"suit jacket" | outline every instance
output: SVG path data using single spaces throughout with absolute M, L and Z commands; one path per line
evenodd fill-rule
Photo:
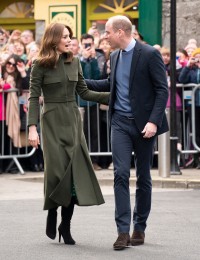
M 157 134 L 161 134 L 169 130 L 168 127 L 167 119 L 165 114 L 165 110 L 168 98 L 168 88 L 165 69 L 163 61 L 161 56 L 159 52 L 153 47 L 146 44 L 142 44 L 136 40 L 136 44 L 134 48 L 130 72 L 129 87 L 129 95 L 132 112 L 137 126 L 140 131 L 142 131 L 147 122 L 151 122 L 157 125 Z M 86 84 L 88 85 L 88 88 L 98 91 L 110 91 L 109 112 L 110 120 L 114 111 L 114 106 L 116 95 L 116 66 L 119 58 L 120 50 L 115 50 L 111 55 L 110 60 L 111 68 L 111 72 L 109 78 L 102 80 L 86 80 Z

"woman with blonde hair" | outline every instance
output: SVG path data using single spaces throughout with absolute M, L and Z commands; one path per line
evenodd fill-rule
M 72 31 L 69 26 L 58 23 L 52 23 L 46 29 L 41 44 L 39 55 L 33 65 L 31 73 L 30 84 L 29 128 L 29 141 L 32 146 L 37 148 L 40 142 L 36 127 L 38 122 L 39 112 L 39 98 L 42 91 L 44 98 L 44 103 L 41 118 L 43 150 L 44 158 L 44 210 L 48 210 L 46 230 L 46 235 L 52 239 L 56 238 L 57 208 L 61 205 L 61 214 L 62 220 L 58 229 L 59 233 L 59 242 L 62 236 L 65 244 L 75 244 L 70 232 L 70 222 L 73 214 L 74 204 L 81 206 L 99 205 L 105 203 L 92 166 L 83 132 L 80 113 L 76 102 L 75 93 L 76 93 L 86 100 L 108 104 L 109 93 L 99 93 L 88 90 L 83 77 L 80 63 L 78 58 L 74 56 L 69 50 L 70 40 L 72 36 Z

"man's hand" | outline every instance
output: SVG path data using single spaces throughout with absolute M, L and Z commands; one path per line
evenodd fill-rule
M 142 132 L 144 138 L 150 138 L 154 136 L 155 136 L 155 135 L 157 131 L 157 125 L 153 124 L 155 123 L 148 122 L 145 126 Z

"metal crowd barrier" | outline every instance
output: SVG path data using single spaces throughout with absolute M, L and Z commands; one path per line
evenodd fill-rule
M 190 154 L 197 154 L 200 149 L 196 142 L 196 138 L 195 127 L 196 124 L 195 119 L 195 95 L 196 91 L 200 88 L 200 84 L 177 84 L 177 89 L 180 89 L 182 102 L 181 122 L 182 126 L 182 149 L 179 153 L 186 158 L 183 159 L 187 159 Z M 104 120 L 106 116 L 107 123 L 103 126 L 107 128 L 106 131 L 106 137 L 102 137 L 101 132 L 101 123 L 102 119 L 101 116 L 101 112 L 99 104 L 96 104 L 96 111 L 96 122 L 93 120 L 88 120 L 88 131 L 84 134 L 89 136 L 88 141 L 88 145 L 89 151 L 91 156 L 99 156 L 112 155 L 110 147 L 110 140 L 108 124 L 108 111 L 104 111 Z M 96 129 L 97 127 L 97 143 L 96 147 L 97 147 L 95 151 L 91 149 L 91 144 L 93 140 L 91 140 L 92 133 L 91 135 L 92 124 L 97 124 Z M 90 110 L 89 108 L 91 104 L 90 102 L 87 102 L 87 106 L 80 109 L 84 120 L 85 116 L 84 113 L 87 113 L 87 117 L 90 118 Z M 106 138 L 107 147 L 108 149 L 106 151 L 102 151 L 102 138 Z M 155 154 L 159 155 L 158 145 L 156 145 Z M 190 118 L 188 110 L 190 105 L 192 113 Z M 170 114 L 170 108 L 168 112 Z M 169 135 L 170 137 L 170 132 Z M 171 151 L 166 151 L 169 152 Z
M 84 131 L 87 140 L 89 152 L 91 156 L 111 156 L 112 154 L 110 146 L 110 140 L 108 120 L 108 111 L 105 105 L 103 111 L 100 104 L 91 105 L 88 101 L 86 107 L 80 108 L 81 115 L 83 120 L 87 118 L 87 131 L 88 132 Z M 200 152 L 200 147 L 196 144 L 195 119 L 195 97 L 196 91 L 200 88 L 200 84 L 189 84 L 185 85 L 181 84 L 177 84 L 177 89 L 181 89 L 182 101 L 182 121 L 181 119 L 182 127 L 182 150 L 179 152 L 187 159 L 190 154 L 194 154 Z M 19 135 L 23 134 L 23 138 L 25 138 L 25 142 L 23 145 L 23 153 L 21 147 L 14 147 L 12 139 L 10 137 L 9 143 L 5 143 L 5 125 L 2 120 L 0 123 L 2 130 L 1 142 L 0 159 L 11 159 L 12 163 L 11 164 L 15 163 L 21 174 L 24 174 L 24 171 L 18 159 L 21 158 L 27 158 L 34 154 L 35 150 L 33 147 L 30 151 L 28 143 L 28 130 L 26 126 L 24 130 L 20 130 Z M 23 91 L 22 95 L 18 96 L 18 91 L 15 89 L 10 89 L 2 92 L 2 97 L 5 101 L 9 94 L 16 93 L 18 98 L 18 113 L 20 113 L 20 106 L 26 106 L 28 102 L 28 91 Z M 23 120 L 27 126 L 27 113 L 24 113 L 25 117 Z M 155 150 L 155 154 L 159 155 L 158 143 Z M 189 115 L 188 110 L 189 105 L 191 108 L 191 115 Z M 2 104 L 2 113 L 4 113 L 4 101 Z M 166 149 L 166 154 L 171 152 Z M 10 151 L 5 154 L 5 150 Z M 95 140 L 92 139 L 95 134 Z M 95 107 L 94 111 L 91 110 Z M 94 134 L 94 128 L 96 129 Z M 92 143 L 95 141 L 95 145 Z
M 10 159 L 11 161 L 6 170 L 7 173 L 15 163 L 20 173 L 24 175 L 24 171 L 19 161 L 20 158 L 27 158 L 34 154 L 35 148 L 30 149 L 28 142 L 28 137 L 27 118 L 27 112 L 26 110 L 28 102 L 28 97 L 29 91 L 23 91 L 19 96 L 19 90 L 11 88 L 7 90 L 2 90 L 2 105 L 1 110 L 3 115 L 6 115 L 7 122 L 3 120 L 0 121 L 1 131 L 0 154 L 0 160 Z M 7 116 L 6 114 L 6 110 L 9 112 Z
M 196 108 L 195 102 L 195 98 L 196 92 L 199 88 L 200 91 L 200 84 L 184 84 L 186 85 L 181 84 L 177 84 L 177 88 L 181 88 L 182 90 L 182 116 L 183 120 L 182 121 L 183 125 L 182 130 L 183 128 L 183 148 L 181 152 L 183 154 L 194 154 L 199 152 L 200 151 L 200 147 L 197 145 L 196 140 L 196 133 L 195 128 L 196 124 L 195 115 L 195 106 Z M 191 115 L 190 115 L 188 110 L 191 105 Z

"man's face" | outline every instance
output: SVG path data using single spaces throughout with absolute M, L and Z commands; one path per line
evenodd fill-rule
M 81 43 L 82 44 L 82 48 L 85 49 L 89 49 L 93 47 L 94 45 L 94 44 L 93 40 L 90 38 L 86 39 L 83 39 Z
M 26 45 L 30 43 L 34 40 L 33 37 L 32 33 L 30 32 L 26 31 L 21 34 L 21 38 L 22 42 Z
M 110 45 L 112 49 L 119 48 L 120 48 L 120 42 L 119 33 L 117 30 L 116 33 L 113 29 L 112 25 L 108 22 L 107 21 L 105 28 L 105 37 L 108 41 L 108 42 Z
M 79 51 L 79 43 L 77 39 L 72 39 L 70 44 L 69 47 L 70 51 L 72 51 L 73 55 L 78 55 Z

